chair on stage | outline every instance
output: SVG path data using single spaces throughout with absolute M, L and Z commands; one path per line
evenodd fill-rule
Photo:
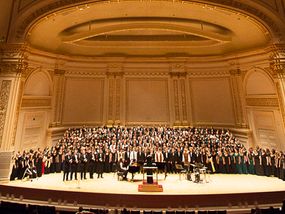
M 124 177 L 124 173 L 121 171 L 117 171 L 117 180 L 120 180 L 118 181 L 123 180 Z
M 178 171 L 179 175 L 179 180 L 181 180 L 181 174 L 182 174 L 186 175 L 187 171 L 188 170 L 184 169 L 185 168 L 181 165 L 183 164 L 175 164 L 175 169 L 177 173 Z

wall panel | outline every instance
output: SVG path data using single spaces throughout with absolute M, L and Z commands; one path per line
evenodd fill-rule
M 150 123 L 169 123 L 169 106 L 168 83 L 168 79 L 162 79 L 134 78 L 130 78 L 126 80 L 126 124 L 143 123 L 147 122 Z
M 192 107 L 192 113 L 195 125 L 234 125 L 235 123 L 233 104 L 232 96 L 229 79 L 225 77 L 226 78 L 196 78 L 190 79 L 190 92 Z
M 64 102 L 63 113 L 63 124 L 74 124 L 103 123 L 103 109 L 104 87 L 104 78 L 67 78 L 66 81 L 64 97 L 65 96 Z

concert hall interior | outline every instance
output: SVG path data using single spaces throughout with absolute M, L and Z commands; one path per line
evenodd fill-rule
M 90 213 L 154 214 L 229 213 L 285 213 L 285 0 L 5 0 L 1 0 L 0 8 L 0 213 L 83 213 L 81 208 Z

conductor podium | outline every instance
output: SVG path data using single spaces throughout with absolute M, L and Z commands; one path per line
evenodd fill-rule
M 142 184 L 138 186 L 138 191 L 141 192 L 162 192 L 163 190 L 163 189 L 162 185 L 159 185 L 158 182 L 158 168 L 155 163 L 152 162 L 152 158 L 150 154 L 146 157 L 146 162 L 143 167 L 143 182 Z M 153 175 L 155 172 L 155 178 L 154 180 Z
M 138 191 L 141 192 L 163 192 L 163 188 L 161 184 L 160 186 L 158 183 L 158 167 L 154 166 L 143 166 L 143 183 L 138 186 Z M 154 177 L 154 173 L 155 175 L 155 180 Z

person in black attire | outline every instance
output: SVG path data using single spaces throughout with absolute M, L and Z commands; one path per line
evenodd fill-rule
M 224 161 L 225 165 L 224 163 L 225 168 L 225 172 L 228 174 L 231 173 L 230 167 L 231 165 L 231 158 L 229 154 L 228 155 L 228 151 L 225 151 L 224 154 Z
M 169 156 L 168 148 L 166 147 L 165 146 L 163 153 L 163 157 L 165 164 L 166 172 L 167 173 L 165 174 L 170 173 L 171 169 L 171 166 Z
M 93 175 L 95 170 L 95 157 L 96 159 L 95 149 L 92 149 L 92 151 L 89 151 L 87 154 L 88 163 L 89 171 L 90 179 L 93 179 Z
M 280 178 L 285 181 L 285 153 L 282 153 L 281 151 L 280 169 Z M 285 209 L 285 206 L 284 207 Z
M 106 149 L 105 154 L 104 168 L 104 172 L 109 173 L 111 171 L 111 167 L 110 162 L 111 164 L 110 155 L 110 150 L 108 149 Z
M 80 158 L 81 168 L 81 180 L 84 179 L 86 179 L 86 176 L 88 164 L 87 153 L 86 155 L 85 149 L 82 149 Z
M 63 181 L 66 181 L 64 180 L 68 181 L 68 178 L 71 166 L 72 160 L 71 152 L 69 150 L 65 156 L 63 163 Z
M 103 178 L 104 166 L 105 157 L 103 151 L 101 147 L 99 150 L 99 153 L 97 155 L 97 159 L 96 157 L 97 163 L 97 171 L 98 177 L 96 178 L 101 178 L 99 177 Z
M 63 157 L 63 153 L 62 148 L 58 148 L 56 159 L 56 172 L 59 173 L 61 172 L 62 168 Z
M 18 164 L 17 155 L 13 155 L 12 160 L 12 172 L 10 176 L 10 179 L 11 181 L 16 179 L 17 177 Z
M 170 164 L 170 169 L 171 173 L 176 173 L 175 165 L 178 159 L 177 153 L 174 148 L 172 148 L 171 153 L 169 155 L 169 159 L 171 166 Z
M 272 150 L 270 154 L 270 158 L 269 156 L 270 160 L 270 167 L 269 172 L 270 170 L 270 176 L 276 176 L 276 153 L 275 149 L 272 149 Z
M 177 153 L 176 163 L 181 164 L 182 164 L 183 152 L 184 151 L 181 151 L 180 147 L 177 148 L 177 152 L 176 155 Z
M 77 150 L 75 149 L 73 154 L 72 156 L 71 169 L 71 173 L 70 180 L 72 180 L 73 176 L 74 173 L 75 175 L 75 180 L 77 180 L 77 176 L 78 168 L 79 160 L 77 152 Z
M 54 147 L 52 147 L 52 151 L 51 158 L 52 161 L 51 162 L 50 173 L 52 173 L 56 172 L 57 156 L 58 155 L 57 152 Z
M 140 167 L 140 172 L 142 172 L 142 168 L 143 164 L 145 161 L 145 155 L 144 150 L 143 152 L 141 147 L 139 147 L 137 154 L 137 161 Z
M 153 171 L 152 169 L 148 169 L 146 170 L 147 176 L 147 183 L 149 184 L 153 184 Z M 150 167 L 154 166 L 156 164 L 153 164 L 153 160 L 151 154 L 148 154 L 147 158 L 146 156 L 146 161 L 145 166 Z
M 264 171 L 262 163 L 261 149 L 258 146 L 255 151 L 253 153 L 254 157 L 255 169 L 256 175 L 262 176 L 264 175 Z
M 271 161 L 270 163 L 271 159 L 270 150 L 268 149 L 266 149 L 265 156 L 265 160 L 266 160 L 265 164 L 262 165 L 265 166 L 265 174 L 266 176 L 270 176 L 271 172 Z
M 38 149 L 38 151 L 35 155 L 35 159 L 34 162 L 35 160 L 35 165 L 37 173 L 37 177 L 41 177 L 42 175 L 42 160 L 43 158 L 41 153 Z
M 116 168 L 117 169 L 116 165 L 118 161 L 118 152 L 117 154 L 116 149 L 114 149 L 114 151 L 110 153 L 110 162 L 111 160 L 110 164 L 111 172 L 115 172 Z

